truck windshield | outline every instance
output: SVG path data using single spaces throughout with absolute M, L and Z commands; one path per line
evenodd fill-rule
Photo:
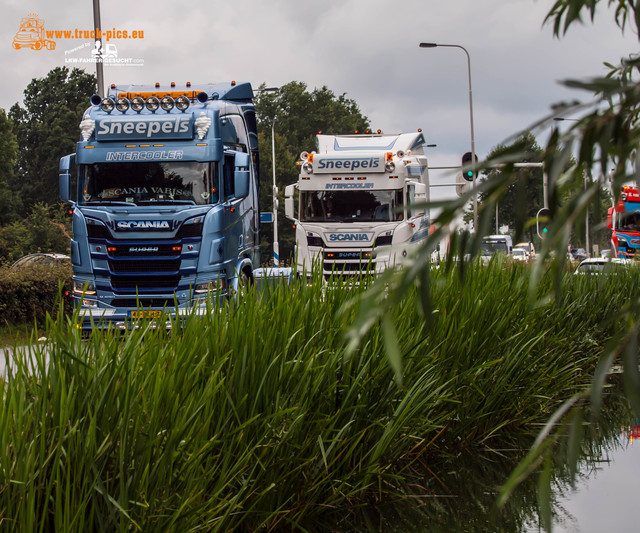
M 640 231 L 640 212 L 623 212 L 618 214 L 618 218 L 616 226 L 616 229 L 623 231 Z
M 186 161 L 187 162 L 130 162 L 100 163 L 80 166 L 81 203 L 100 203 L 123 202 L 136 204 L 157 203 L 177 203 L 200 204 L 214 203 L 218 201 L 217 184 L 215 177 L 215 163 Z
M 497 252 L 506 253 L 508 252 L 507 247 L 506 241 L 483 241 L 481 244 L 481 255 L 492 255 Z
M 364 191 L 360 190 L 332 191 L 301 191 L 301 221 L 312 222 L 385 222 L 403 219 L 403 194 L 401 190 L 374 190 Z

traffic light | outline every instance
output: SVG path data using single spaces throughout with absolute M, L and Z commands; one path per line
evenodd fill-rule
M 549 230 L 550 225 L 551 221 L 551 214 L 549 208 L 541 208 L 538 212 L 536 217 L 537 231 L 538 236 L 542 239 L 546 236 Z
M 477 174 L 476 170 L 472 166 L 473 156 L 472 152 L 466 152 L 462 157 L 462 175 L 465 180 L 471 182 L 474 180 L 474 176 Z M 475 159 L 475 163 L 477 163 L 478 159 L 476 154 Z

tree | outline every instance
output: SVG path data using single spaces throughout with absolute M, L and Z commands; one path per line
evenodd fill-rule
M 17 158 L 18 146 L 13 130 L 11 122 L 8 118 L 4 110 L 0 110 L 0 225 L 4 225 L 15 217 L 16 207 L 19 205 L 19 198 L 16 198 L 9 189 L 9 184 L 14 182 L 14 170 Z
M 75 152 L 75 144 L 79 138 L 78 125 L 85 110 L 89 106 L 88 99 L 95 91 L 96 83 L 94 76 L 76 68 L 70 71 L 65 67 L 57 67 L 49 72 L 44 78 L 32 79 L 24 92 L 24 108 L 15 103 L 10 110 L 9 116 L 13 122 L 19 148 L 17 172 L 9 186 L 21 200 L 20 214 L 25 215 L 36 202 L 50 204 L 58 201 L 58 165 L 61 156 Z
M 7 262 L 12 262 L 24 255 L 31 253 L 62 253 L 68 255 L 71 237 L 71 219 L 54 206 L 38 203 L 33 206 L 29 214 L 22 220 L 15 221 L 0 227 L 0 261 Z
M 534 220 L 539 209 L 544 206 L 543 171 L 541 167 L 515 167 L 509 183 L 497 203 L 498 209 L 499 224 L 508 226 L 516 241 L 538 241 Z M 606 219 L 607 209 L 613 203 L 607 186 L 601 186 L 589 212 L 590 244 L 596 244 L 602 249 L 608 247 L 611 233 L 602 226 Z M 531 131 L 525 131 L 510 145 L 498 145 L 487 156 L 488 160 L 500 159 L 505 153 L 517 151 L 523 155 L 520 163 L 539 163 L 543 162 L 544 152 Z M 576 192 L 581 190 L 585 184 L 594 182 L 589 172 L 575 172 L 561 199 L 561 204 L 569 203 Z M 573 245 L 586 247 L 585 228 L 584 221 L 573 224 L 570 241 Z M 500 168 L 494 168 L 483 171 L 483 178 L 494 181 L 500 179 L 504 169 Z M 495 209 L 487 210 L 490 228 L 495 228 Z M 479 209 L 484 209 L 484 203 L 490 198 L 486 191 L 479 195 Z M 566 170 L 577 163 L 574 157 L 566 163 Z M 468 210 L 465 214 L 465 220 L 471 220 L 472 215 Z
M 515 168 L 515 175 L 512 182 L 498 201 L 498 223 L 509 227 L 516 241 L 524 240 L 534 242 L 535 228 L 525 224 L 536 216 L 537 211 L 543 206 L 543 177 L 542 168 L 530 167 Z M 524 155 L 521 163 L 541 162 L 543 151 L 538 144 L 532 132 L 525 132 L 519 136 L 511 146 L 499 145 L 490 152 L 487 159 L 495 159 L 501 157 L 504 153 L 517 147 Z M 485 170 L 483 179 L 495 180 L 504 170 L 499 168 Z M 480 210 L 488 198 L 487 192 L 479 194 L 478 203 Z M 490 227 L 495 229 L 495 209 L 490 217 Z M 465 218 L 470 219 L 472 214 L 468 213 Z
M 259 146 L 261 157 L 260 180 L 262 185 L 260 202 L 262 211 L 272 211 L 272 126 L 275 133 L 276 169 L 276 181 L 279 191 L 278 227 L 281 259 L 286 260 L 294 255 L 295 237 L 290 225 L 284 216 L 284 186 L 297 182 L 298 171 L 296 164 L 302 151 L 311 151 L 315 149 L 315 136 L 320 131 L 333 134 L 345 134 L 366 130 L 369 126 L 367 117 L 362 115 L 356 102 L 344 94 L 337 96 L 325 86 L 308 91 L 305 83 L 293 81 L 274 91 L 265 91 L 264 83 L 257 92 L 256 109 L 258 126 Z M 263 225 L 263 250 L 270 250 L 273 240 L 273 232 Z

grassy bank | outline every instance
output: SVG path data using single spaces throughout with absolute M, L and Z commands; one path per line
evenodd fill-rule
M 6 530 L 123 531 L 190 531 L 321 530 L 320 518 L 329 510 L 343 510 L 404 493 L 410 469 L 424 472 L 442 455 L 452 455 L 465 448 L 501 446 L 518 439 L 588 379 L 602 345 L 611 334 L 600 319 L 637 291 L 637 281 L 623 276 L 595 279 L 568 275 L 562 297 L 557 302 L 531 309 L 527 306 L 527 282 L 520 267 L 505 269 L 495 266 L 471 270 L 463 285 L 455 272 L 435 274 L 433 297 L 436 310 L 427 323 L 417 312 L 414 293 L 394 313 L 404 360 L 403 388 L 397 386 L 387 360 L 380 332 L 374 329 L 354 354 L 346 356 L 345 332 L 357 312 L 336 313 L 357 290 L 323 290 L 320 285 L 279 287 L 184 322 L 180 334 L 141 329 L 124 335 L 103 333 L 84 341 L 64 313 L 46 323 L 48 344 L 17 351 L 14 371 L 2 385 L 0 421 L 0 520 Z

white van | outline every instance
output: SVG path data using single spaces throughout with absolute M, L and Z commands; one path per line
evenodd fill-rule
M 490 235 L 482 238 L 481 247 L 481 257 L 484 262 L 488 262 L 496 253 L 503 254 L 509 257 L 512 253 L 513 245 L 511 236 L 507 235 Z

